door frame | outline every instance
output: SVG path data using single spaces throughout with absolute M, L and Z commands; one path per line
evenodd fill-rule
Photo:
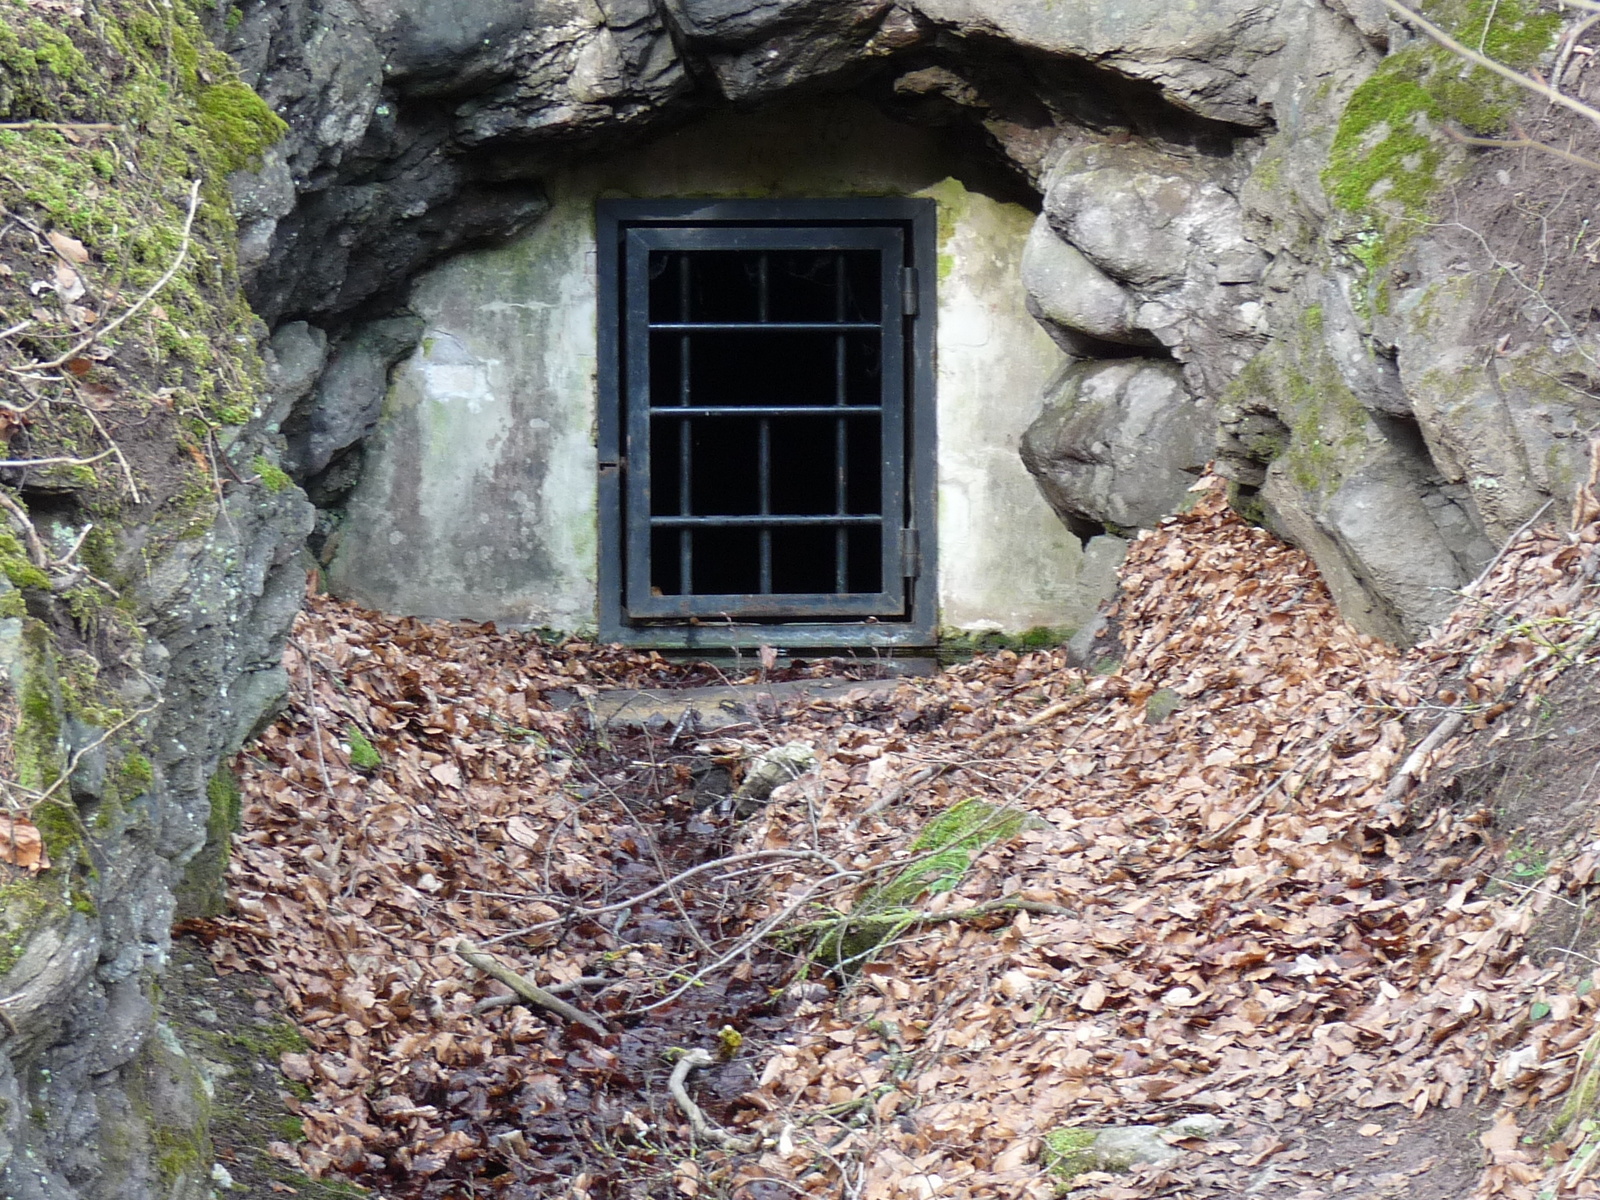
M 785 200 L 600 200 L 596 207 L 599 560 L 598 567 L 600 639 L 643 647 L 710 650 L 768 645 L 805 649 L 927 647 L 937 643 L 936 418 L 937 206 L 927 198 L 882 197 L 870 198 Z M 904 619 L 747 621 L 730 622 L 688 617 L 632 617 L 626 607 L 627 505 L 625 335 L 624 243 L 631 230 L 681 227 L 867 227 L 893 225 L 904 230 L 913 268 L 904 299 L 906 408 L 905 491 L 908 538 L 907 615 Z

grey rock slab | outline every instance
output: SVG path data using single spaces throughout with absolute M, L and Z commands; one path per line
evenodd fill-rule
M 915 0 L 915 9 L 929 19 L 968 36 L 996 37 L 1049 53 L 1087 60 L 1156 85 L 1171 102 L 1205 117 L 1251 127 L 1267 125 L 1270 117 L 1260 100 L 1262 61 L 1281 48 L 1283 39 L 1277 27 L 1279 0 L 1122 0 L 1116 4 L 1045 3 L 1040 0 Z
M 310 394 L 327 361 L 327 336 L 322 330 L 303 321 L 283 323 L 272 335 L 265 357 L 269 390 L 268 401 L 262 419 L 275 430 L 288 417 L 294 406 Z
M 822 701 L 848 703 L 852 696 L 880 696 L 891 693 L 902 684 L 900 677 L 866 681 L 823 679 L 682 689 L 607 689 L 585 698 L 560 689 L 547 696 L 557 709 L 588 707 L 597 723 L 612 727 L 641 727 L 654 724 L 672 725 L 692 717 L 700 730 L 709 732 L 744 725 L 761 716 Z M 932 673 L 931 666 L 915 673 Z

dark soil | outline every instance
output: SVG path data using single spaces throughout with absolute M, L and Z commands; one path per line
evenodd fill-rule
M 1426 794 L 1413 807 L 1430 806 L 1435 797 L 1463 811 L 1480 813 L 1485 835 L 1501 854 L 1501 866 L 1490 888 L 1523 889 L 1541 881 L 1554 860 L 1576 858 L 1591 828 L 1600 779 L 1600 669 L 1591 663 L 1571 668 L 1548 693 L 1513 718 L 1503 738 L 1481 739 L 1469 756 L 1430 782 Z M 1528 936 L 1524 951 L 1543 968 L 1562 964 L 1575 972 L 1590 970 L 1596 963 L 1574 949 L 1593 945 L 1598 915 L 1560 895 L 1544 909 Z
M 1465 178 L 1446 196 L 1442 230 L 1460 253 L 1462 271 L 1501 272 L 1481 336 L 1486 355 L 1501 342 L 1507 350 L 1537 339 L 1579 335 L 1599 321 L 1600 225 L 1593 217 L 1600 203 L 1600 129 L 1573 113 L 1536 98 L 1523 108 L 1504 140 L 1521 140 L 1520 135 L 1591 161 L 1592 170 L 1542 150 L 1517 148 L 1479 150 Z M 1600 55 L 1573 54 L 1562 78 L 1562 91 L 1591 105 L 1600 100 Z M 1594 419 L 1600 423 L 1600 372 L 1598 368 L 1587 377 L 1565 380 L 1577 402 L 1586 397 L 1595 403 Z M 1581 46 L 1593 49 L 1600 41 L 1600 28 L 1592 28 L 1581 38 Z

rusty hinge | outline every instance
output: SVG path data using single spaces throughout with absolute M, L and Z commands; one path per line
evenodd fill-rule
M 901 549 L 902 577 L 913 579 L 920 577 L 921 569 L 920 540 L 918 530 L 911 528 L 901 530 Z
M 918 270 L 913 267 L 902 267 L 901 272 L 901 301 L 903 314 L 909 316 L 917 316 L 919 312 L 920 287 Z

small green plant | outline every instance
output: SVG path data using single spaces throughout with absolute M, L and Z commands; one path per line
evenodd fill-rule
M 920 897 L 947 893 L 958 887 L 976 856 L 989 846 L 1016 836 L 1029 817 L 1021 810 L 993 805 L 977 799 L 965 799 L 930 820 L 909 846 L 912 861 L 888 879 L 869 888 L 848 912 L 826 923 L 812 958 L 832 969 L 857 969 L 908 929 L 918 917 L 911 905 Z
M 1549 873 L 1549 854 L 1544 849 L 1525 843 L 1509 850 L 1506 857 L 1507 867 L 1511 876 L 1516 879 L 1526 881 L 1542 879 Z

